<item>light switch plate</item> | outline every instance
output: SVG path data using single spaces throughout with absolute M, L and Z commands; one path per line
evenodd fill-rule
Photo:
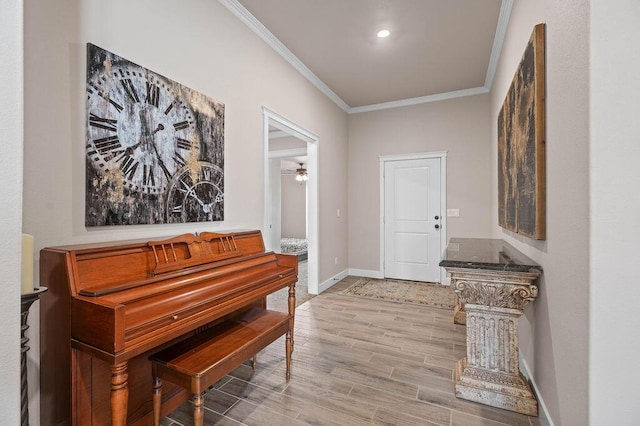
M 460 216 L 459 211 L 459 209 L 447 209 L 447 216 L 450 217 L 458 217 Z

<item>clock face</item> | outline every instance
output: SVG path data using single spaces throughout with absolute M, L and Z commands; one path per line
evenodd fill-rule
M 224 198 L 222 185 L 223 181 L 223 171 L 217 166 L 208 162 L 200 161 L 197 168 L 185 167 L 176 174 L 169 185 L 167 203 L 167 216 L 169 222 L 206 221 L 223 220 L 223 204 Z
M 103 174 L 122 181 L 125 188 L 131 191 L 153 194 L 164 193 L 173 177 L 187 162 L 197 160 L 199 153 L 199 140 L 195 128 L 193 111 L 177 96 L 170 84 L 141 67 L 130 64 L 116 65 L 109 64 L 88 83 L 88 123 L 87 156 Z

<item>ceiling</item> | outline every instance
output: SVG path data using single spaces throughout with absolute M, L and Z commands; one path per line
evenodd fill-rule
M 226 6 L 321 90 L 346 111 L 353 113 L 489 92 L 513 0 L 219 0 Z M 387 38 L 377 38 L 376 33 L 382 29 L 388 29 L 391 33 Z

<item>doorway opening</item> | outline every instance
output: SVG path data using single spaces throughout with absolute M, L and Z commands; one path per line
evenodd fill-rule
M 277 252 L 295 254 L 298 258 L 299 280 L 296 286 L 296 297 L 299 303 L 318 293 L 318 271 L 317 154 L 318 137 L 263 106 L 264 130 L 264 214 L 263 235 L 267 249 Z M 280 297 L 275 293 L 267 303 L 278 304 Z

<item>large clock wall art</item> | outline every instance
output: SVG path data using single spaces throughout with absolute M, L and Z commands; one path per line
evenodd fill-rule
M 218 221 L 224 220 L 224 104 L 205 96 L 169 79 L 96 46 L 87 43 L 87 90 L 86 201 L 85 226 L 149 224 Z

